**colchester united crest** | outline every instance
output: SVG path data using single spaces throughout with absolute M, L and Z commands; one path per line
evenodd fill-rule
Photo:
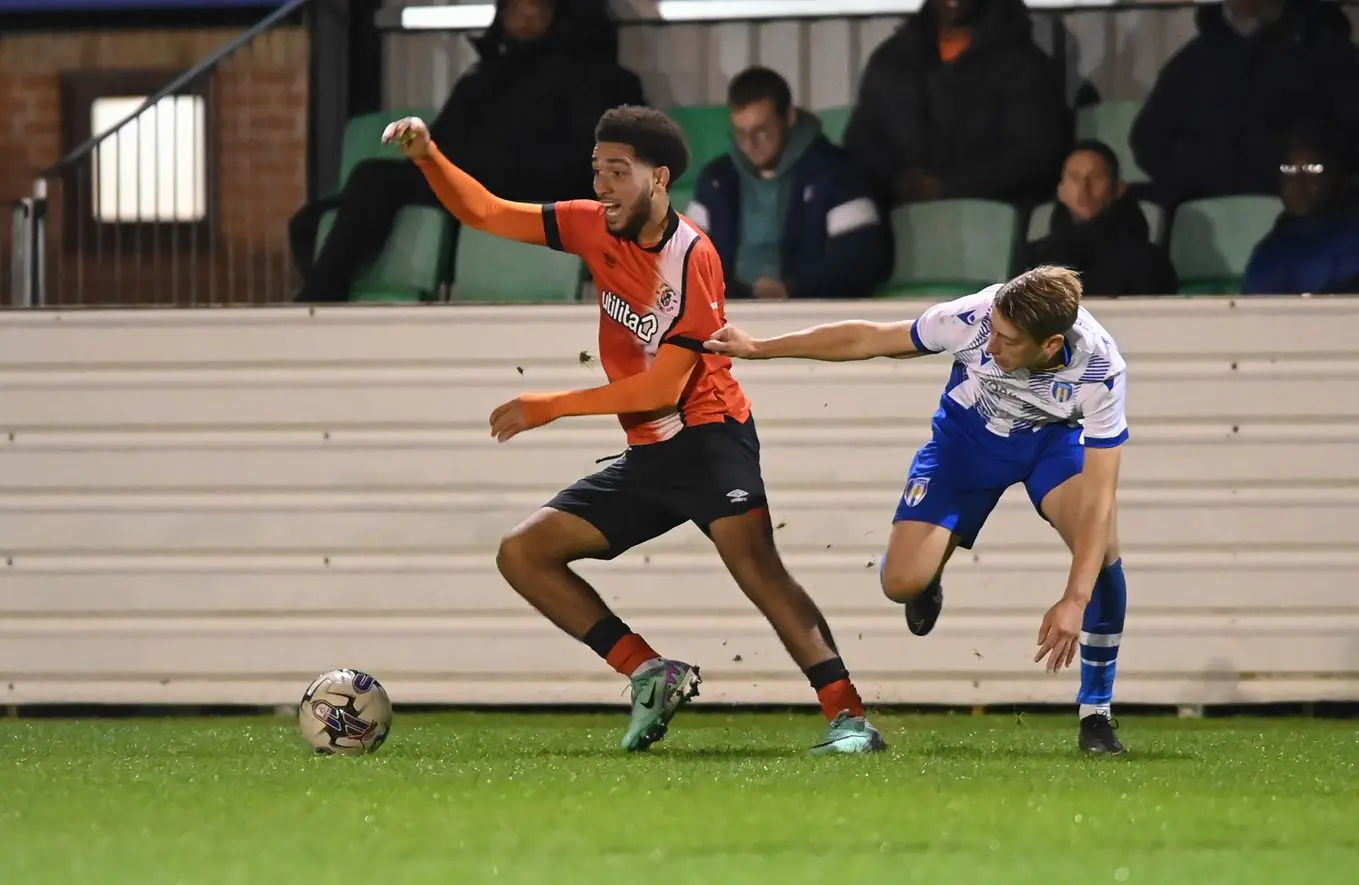
M 912 507 L 918 505 L 926 495 L 929 483 L 929 477 L 914 477 L 909 480 L 903 497 L 906 505 Z
M 1057 381 L 1052 384 L 1051 393 L 1053 400 L 1059 403 L 1064 403 L 1070 400 L 1074 391 L 1073 385 L 1069 382 Z

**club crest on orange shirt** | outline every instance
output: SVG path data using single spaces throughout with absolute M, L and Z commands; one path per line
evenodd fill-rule
M 655 294 L 655 309 L 665 316 L 672 317 L 678 313 L 680 298 L 673 288 L 664 281 L 660 281 Z

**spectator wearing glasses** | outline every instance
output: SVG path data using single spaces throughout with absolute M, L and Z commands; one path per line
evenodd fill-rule
M 820 121 L 812 114 L 795 106 L 787 82 L 774 70 L 755 66 L 730 81 L 728 98 L 733 136 L 730 153 L 711 162 L 700 173 L 693 200 L 684 213 L 711 237 L 723 264 L 728 298 L 752 297 L 764 300 L 850 298 L 867 297 L 891 268 L 891 237 L 872 195 L 871 186 L 846 153 L 822 135 Z
M 1246 270 L 1243 288 L 1244 294 L 1322 294 L 1359 293 L 1359 216 L 1351 186 L 1351 168 L 1343 142 L 1329 132 L 1301 131 L 1291 137 L 1279 168 L 1279 192 L 1285 208 L 1270 233 L 1255 247 Z

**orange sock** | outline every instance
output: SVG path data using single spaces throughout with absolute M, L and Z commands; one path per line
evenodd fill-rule
M 865 711 L 861 698 L 852 682 L 848 679 L 840 679 L 816 691 L 823 714 L 828 721 L 832 721 L 842 711 L 847 711 L 853 716 L 865 716 Z
M 660 656 L 636 633 L 627 633 L 611 648 L 606 657 L 607 663 L 623 676 L 630 677 L 642 664 Z

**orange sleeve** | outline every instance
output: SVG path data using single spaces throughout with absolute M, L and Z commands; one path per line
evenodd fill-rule
M 680 311 L 662 341 L 705 355 L 704 342 L 725 325 L 725 287 L 720 262 L 713 247 L 707 241 L 700 241 L 691 251 L 685 262 Z
M 545 221 L 545 207 L 538 204 L 513 202 L 498 198 L 465 172 L 454 165 L 431 143 L 429 153 L 413 160 L 425 175 L 435 193 L 451 214 L 466 226 L 495 235 L 536 245 L 548 245 Z
M 587 415 L 611 415 L 653 411 L 677 405 L 700 357 L 698 353 L 676 347 L 662 348 L 651 366 L 644 372 L 623 378 L 603 386 L 582 390 L 544 394 L 526 394 L 522 397 L 532 426 L 540 426 L 561 417 Z
M 601 238 L 606 232 L 603 205 L 593 200 L 569 200 L 543 206 L 543 220 L 547 245 L 556 250 L 582 256 L 589 264 L 594 257 L 591 253 L 598 250 Z

